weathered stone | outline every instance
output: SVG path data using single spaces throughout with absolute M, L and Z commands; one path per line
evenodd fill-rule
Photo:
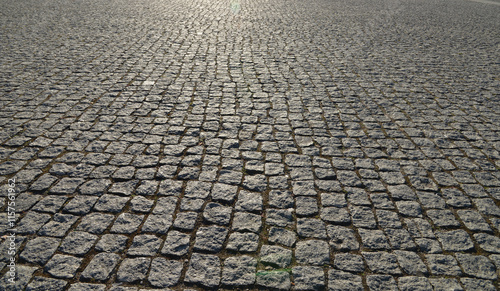
M 65 253 L 76 255 L 85 255 L 92 247 L 97 239 L 97 236 L 91 234 L 86 232 L 75 231 L 68 234 L 64 239 L 60 246 L 59 250 Z
M 231 286 L 235 286 L 250 285 L 254 284 L 256 279 L 256 270 L 257 262 L 254 258 L 247 256 L 242 256 L 238 257 L 233 257 L 227 258 L 224 262 L 224 267 L 222 273 L 222 279 L 221 283 L 225 285 Z
M 232 225 L 232 229 L 238 231 L 251 231 L 257 233 L 260 231 L 262 224 L 262 217 L 259 215 L 246 212 L 236 212 L 233 219 Z
M 462 274 L 462 273 L 454 257 L 447 255 L 442 255 L 434 254 L 432 255 L 426 255 L 427 263 L 431 274 L 435 275 L 458 276 Z
M 218 286 L 221 280 L 221 267 L 220 260 L 217 256 L 211 255 L 207 255 L 194 253 L 191 257 L 190 263 L 185 277 L 185 282 L 196 283 L 211 288 Z
M 385 274 L 397 275 L 402 273 L 399 268 L 397 262 L 396 255 L 390 253 L 384 252 L 361 252 L 366 261 L 368 266 L 373 272 Z
M 471 276 L 479 278 L 486 279 L 494 280 L 497 278 L 496 269 L 493 263 L 487 258 L 483 256 L 476 256 L 474 255 L 457 253 L 456 256 L 465 273 Z
M 295 243 L 297 239 L 296 234 L 293 232 L 289 230 L 283 229 L 284 228 L 271 227 L 269 231 L 269 241 L 273 243 L 276 243 L 281 244 L 288 247 L 292 247 Z
M 165 242 L 161 251 L 162 254 L 172 255 L 177 256 L 181 256 L 187 253 L 189 248 L 189 235 L 176 231 L 170 231 L 167 235 Z
M 112 270 L 114 269 L 120 259 L 120 256 L 116 254 L 104 253 L 98 253 L 90 262 L 82 273 L 81 276 L 86 279 L 92 279 L 100 281 L 104 281 L 108 279 Z
M 361 276 L 354 275 L 350 273 L 332 269 L 328 270 L 328 286 L 329 290 L 336 291 L 346 291 L 351 290 L 360 291 L 364 290 Z
M 154 235 L 139 235 L 134 237 L 132 243 L 128 249 L 127 254 L 131 256 L 154 256 L 159 250 L 160 245 L 162 241 Z
M 295 256 L 297 263 L 302 264 L 311 265 L 315 265 L 320 266 L 325 264 L 329 264 L 330 261 L 329 256 L 330 256 L 329 245 L 325 241 L 315 240 L 309 240 L 305 241 L 300 241 L 296 244 L 295 251 Z
M 244 233 L 234 232 L 230 234 L 226 248 L 230 250 L 242 252 L 253 252 L 257 251 L 259 240 L 259 235 L 252 233 Z
M 205 207 L 203 214 L 204 219 L 208 221 L 209 222 L 221 225 L 228 225 L 231 217 L 231 213 L 232 211 L 230 207 L 226 207 L 221 205 L 222 204 L 214 203 L 208 203 Z
M 37 264 L 44 265 L 54 253 L 60 244 L 60 240 L 55 238 L 45 237 L 36 237 L 35 239 L 29 240 L 20 255 L 20 258 L 28 262 Z
M 111 232 L 115 233 L 119 233 L 130 234 L 138 230 L 139 225 L 141 224 L 143 219 L 143 215 L 138 215 L 127 213 L 121 213 L 115 221 L 111 229 Z
M 160 288 L 170 287 L 175 286 L 179 282 L 183 266 L 182 262 L 171 260 L 167 260 L 163 258 L 156 258 L 152 260 L 150 272 L 149 271 L 148 280 L 152 286 Z M 165 270 L 169 270 L 166 273 Z
M 256 273 L 256 284 L 263 287 L 267 288 L 271 288 L 281 290 L 289 290 L 291 286 L 290 277 L 290 273 L 283 271 L 260 271 Z
M 82 262 L 83 258 L 78 258 L 71 256 L 61 255 L 57 254 L 49 261 L 45 267 L 45 269 L 48 273 L 57 278 L 63 278 L 70 279 L 74 277 L 78 268 L 79 268 Z
M 227 237 L 228 231 L 226 228 L 213 226 L 207 227 L 200 227 L 196 233 L 196 239 L 194 247 L 195 250 L 201 250 L 213 252 L 217 252 L 222 249 L 222 245 Z
M 127 258 L 123 260 L 118 269 L 117 274 L 117 280 L 121 282 L 125 282 L 130 283 L 139 282 L 145 279 L 145 278 L 150 266 L 151 260 L 143 257 L 137 258 Z
M 324 288 L 325 282 L 324 284 L 325 277 L 323 269 L 320 267 L 303 267 L 299 266 L 292 269 L 292 272 L 294 284 L 296 290 L 320 290 Z
M 365 268 L 363 260 L 361 256 L 359 255 L 352 254 L 348 253 L 343 253 L 345 254 L 340 253 L 342 254 L 337 254 L 335 255 L 334 264 L 335 268 L 345 271 L 354 272 L 363 272 Z
M 95 249 L 100 252 L 108 252 L 121 253 L 125 248 L 127 243 L 128 237 L 124 235 L 112 234 L 104 234 L 100 239 L 97 244 L 96 243 Z
M 292 251 L 278 246 L 262 245 L 260 253 L 260 260 L 263 264 L 267 264 L 272 266 L 276 266 L 280 268 L 284 268 L 288 266 L 291 262 L 292 258 Z

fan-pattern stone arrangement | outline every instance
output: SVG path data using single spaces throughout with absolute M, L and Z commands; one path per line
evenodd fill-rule
M 500 3 L 496 0 L 141 0 L 0 0 L 0 290 L 318 290 L 497 290 L 500 265 Z

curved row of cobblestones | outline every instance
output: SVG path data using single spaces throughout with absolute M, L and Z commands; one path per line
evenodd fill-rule
M 356 290 L 497 290 L 500 265 L 500 152 L 499 5 L 466 1 L 326 0 L 138 1 L 0 0 L 0 183 L 0 290 L 205 290 L 209 289 Z M 15 256 L 11 255 L 11 221 L 15 227 Z M 9 206 L 15 201 L 15 220 L 9 220 Z M 16 263 L 14 281 L 11 277 L 11 259 Z

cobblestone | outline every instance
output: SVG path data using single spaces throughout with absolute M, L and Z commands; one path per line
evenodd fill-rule
M 117 272 L 117 280 L 121 282 L 125 282 L 129 283 L 138 282 L 144 280 L 149 269 L 150 263 L 150 259 L 140 257 L 138 258 L 128 258 L 123 260 Z
M 38 237 L 29 241 L 26 245 L 23 251 L 20 256 L 20 258 L 28 262 L 32 263 L 36 263 L 44 265 L 50 258 L 58 248 L 60 241 L 59 239 L 47 237 Z
M 214 287 L 218 285 L 221 279 L 221 271 L 220 260 L 217 256 L 213 255 L 206 255 L 194 253 L 191 258 L 189 267 L 187 271 L 185 281 L 193 283 L 198 283 L 209 288 Z
M 315 265 L 319 266 L 329 264 L 330 260 L 329 258 L 330 254 L 328 245 L 325 241 L 315 240 L 310 240 L 306 241 L 301 241 L 296 244 L 295 251 L 295 256 L 297 263 L 307 265 Z
M 498 56 L 498 3 L 494 1 L 368 1 L 316 1 L 221 0 L 167 1 L 8 1 L 2 1 L 0 57 L 0 179 L 3 191 L 0 195 L 0 290 L 217 290 L 221 289 L 340 290 L 497 290 L 500 261 L 500 150 Z M 9 213 L 12 201 L 9 186 L 15 179 L 16 282 L 9 283 Z
M 273 246 L 265 245 L 261 247 L 260 256 L 260 261 L 264 264 L 270 265 L 272 266 L 276 266 L 280 268 L 284 268 L 288 266 L 291 262 L 292 258 L 292 251 L 278 246 Z
M 248 252 L 253 252 L 257 251 L 259 242 L 259 235 L 252 233 L 244 233 L 234 232 L 230 234 L 226 248 L 233 251 Z
M 299 267 L 292 268 L 292 273 L 294 280 L 294 285 L 297 290 L 316 290 L 324 288 L 324 281 L 325 277 L 324 272 L 321 267 Z
M 45 268 L 48 273 L 57 278 L 64 278 L 69 279 L 73 278 L 81 264 L 82 260 L 83 259 L 70 256 L 61 255 L 57 254 L 48 262 Z
M 76 231 L 68 234 L 62 242 L 59 248 L 59 250 L 65 253 L 76 255 L 84 255 L 90 250 L 97 239 L 97 236 L 84 232 L 80 232 Z
M 256 275 L 256 284 L 263 287 L 267 288 L 271 288 L 281 290 L 288 290 L 291 288 L 290 273 L 283 271 L 267 271 L 263 272 L 258 272 Z
M 257 264 L 256 260 L 254 258 L 247 256 L 242 256 L 240 257 L 233 257 L 227 258 L 224 262 L 224 267 L 222 273 L 222 284 L 230 286 L 241 286 L 250 285 L 254 284 L 255 280 L 255 271 Z
M 152 262 L 150 271 L 148 277 L 148 281 L 155 287 L 163 288 L 168 287 L 175 286 L 179 282 L 183 266 L 182 262 L 170 260 L 167 260 L 163 258 L 155 258 Z M 169 272 L 165 272 L 165 270 L 169 270 Z
M 99 253 L 94 256 L 81 275 L 85 279 L 92 279 L 102 281 L 104 281 L 108 279 L 111 273 L 118 263 L 120 256 L 117 254 L 103 253 Z
M 91 213 L 86 215 L 78 225 L 76 230 L 86 231 L 90 233 L 96 234 L 100 234 L 107 229 L 110 224 L 111 224 L 115 217 L 110 214 L 95 213 Z

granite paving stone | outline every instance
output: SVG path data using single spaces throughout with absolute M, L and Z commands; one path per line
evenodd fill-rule
M 428 274 L 426 266 L 416 252 L 408 251 L 399 251 L 397 250 L 393 252 L 397 256 L 398 262 L 400 266 L 404 272 L 410 275 L 417 275 Z
M 495 253 L 500 253 L 500 238 L 497 237 L 492 235 L 483 233 L 478 233 L 480 234 L 474 234 L 473 236 L 480 248 L 488 252 Z
M 247 256 L 240 256 L 238 257 L 231 257 L 224 260 L 222 274 L 222 278 L 221 283 L 225 285 L 232 286 L 245 286 L 254 284 L 256 279 L 256 270 L 257 262 L 254 258 Z
M 68 282 L 63 280 L 50 278 L 40 277 L 36 277 L 27 285 L 26 290 L 40 291 L 45 290 L 63 290 L 68 284 Z
M 327 222 L 334 224 L 347 225 L 351 223 L 351 219 L 348 211 L 347 208 L 329 207 L 325 207 L 320 209 L 320 215 L 321 219 Z
M 455 230 L 451 231 L 443 232 L 438 232 L 437 235 L 438 239 L 442 245 L 444 250 L 449 251 L 466 251 L 470 250 L 474 248 L 473 242 L 468 233 L 463 230 Z
M 395 279 L 392 276 L 388 275 L 368 275 L 366 278 L 367 283 L 369 290 L 392 290 L 397 291 L 398 289 Z
M 111 214 L 101 213 L 97 213 L 93 212 L 84 216 L 76 228 L 76 230 L 81 231 L 85 231 L 94 234 L 100 234 L 104 232 L 112 222 L 115 218 L 115 216 Z
M 118 269 L 117 274 L 117 280 L 120 282 L 132 283 L 138 281 L 144 280 L 149 269 L 151 261 L 150 259 L 142 257 L 137 258 L 127 258 L 122 261 Z
M 461 278 L 460 280 L 463 285 L 465 290 L 479 290 L 492 291 L 497 289 L 492 283 L 491 281 L 482 279 L 465 278 Z
M 194 246 L 194 250 L 200 250 L 212 252 L 219 252 L 222 248 L 222 246 L 227 237 L 228 231 L 226 228 L 222 227 L 212 226 L 207 227 L 200 227 L 196 233 L 196 240 Z
M 321 220 L 312 218 L 301 218 L 297 219 L 297 232 L 299 236 L 303 237 L 307 237 L 323 239 L 327 238 L 326 233 L 326 229 L 325 225 Z
M 434 288 L 434 290 L 437 290 L 442 291 L 451 289 L 454 290 L 460 290 L 460 291 L 464 290 L 462 286 L 460 284 L 456 279 L 448 278 L 430 278 L 429 280 L 431 284 Z
M 283 290 L 289 290 L 291 287 L 290 274 L 285 271 L 262 271 L 256 273 L 256 284 L 265 288 Z
M 348 253 L 343 253 L 335 255 L 334 263 L 334 267 L 341 270 L 345 271 L 354 272 L 358 272 L 356 273 L 362 272 L 365 268 L 363 260 L 361 256 L 359 255 Z
M 62 207 L 63 205 L 67 200 L 67 198 L 53 195 L 50 195 L 45 197 L 36 204 L 32 209 L 33 210 L 41 212 L 53 213 L 57 213 Z
M 270 209 L 266 210 L 265 219 L 266 224 L 270 225 L 277 226 L 285 227 L 293 224 L 294 220 L 293 221 L 293 216 L 294 212 L 292 208 L 288 208 L 290 209 Z
M 234 232 L 229 235 L 229 236 L 226 248 L 229 250 L 243 252 L 253 252 L 257 251 L 259 242 L 259 238 L 258 234 L 245 232 L 246 233 Z
M 22 234 L 33 234 L 37 232 L 41 227 L 51 219 L 51 216 L 48 214 L 39 213 L 34 211 L 30 211 L 18 222 L 17 233 Z
M 240 191 L 238 195 L 237 201 L 235 206 L 235 210 L 240 211 L 259 211 L 263 209 L 263 205 L 262 196 L 260 193 L 254 192 L 244 191 Z
M 220 183 L 215 183 L 211 191 L 211 196 L 213 200 L 224 202 L 231 203 L 235 198 L 237 194 L 237 188 L 238 187 Z
M 281 228 L 275 227 L 271 227 L 269 230 L 269 242 L 276 243 L 289 247 L 292 247 L 295 243 L 297 239 L 297 235 L 293 231 Z
M 42 236 L 46 236 L 63 237 L 78 219 L 78 217 L 73 215 L 67 214 L 60 214 L 58 213 L 53 216 L 51 220 L 44 225 L 37 233 Z
M 364 290 L 361 276 L 352 274 L 352 273 L 341 271 L 333 269 L 328 270 L 328 289 L 336 291 L 346 290 L 344 291 L 351 290 Z
M 292 273 L 294 285 L 296 290 L 322 290 L 325 286 L 325 275 L 323 269 L 320 267 L 305 267 L 300 266 L 292 268 Z
M 365 259 L 369 269 L 376 273 L 389 274 L 397 275 L 402 273 L 401 272 L 397 263 L 396 255 L 386 252 L 362 252 L 362 254 Z
M 169 260 L 162 258 L 155 258 L 152 262 L 148 277 L 148 282 L 155 287 L 162 288 L 174 286 L 179 282 L 183 265 L 183 263 L 179 261 Z M 169 272 L 165 272 L 165 270 L 169 270 Z
M 257 233 L 260 231 L 262 224 L 262 217 L 259 215 L 246 212 L 236 212 L 234 215 L 232 223 L 232 229 L 238 231 L 251 231 Z
M 75 284 L 71 284 L 68 290 L 75 291 L 91 290 L 92 291 L 104 291 L 106 287 L 104 284 L 99 284 L 81 283 L 73 283 Z
M 346 227 L 329 225 L 327 228 L 328 238 L 330 239 L 329 243 L 333 248 L 334 250 L 345 251 L 355 250 L 359 250 L 360 246 L 360 242 L 357 239 L 353 230 Z
M 101 212 L 106 212 L 117 213 L 121 212 L 127 203 L 130 199 L 126 197 L 122 197 L 117 195 L 107 194 L 103 194 L 105 195 L 101 196 L 94 206 L 94 210 Z
M 140 224 L 142 223 L 143 219 L 143 215 L 139 215 L 127 213 L 121 213 L 114 222 L 111 228 L 111 232 L 116 233 L 130 234 L 138 230 Z
M 59 248 L 60 251 L 69 254 L 84 256 L 92 247 L 97 239 L 97 236 L 86 232 L 74 231 L 68 234 L 64 239 L 61 244 Z
M 467 275 L 479 278 L 486 279 L 494 280 L 496 277 L 496 268 L 494 264 L 487 258 L 483 256 L 477 256 L 468 254 L 458 253 L 457 252 L 456 256 L 462 268 Z
M 13 283 L 9 281 L 8 281 L 11 277 L 12 278 L 10 274 L 6 273 L 1 279 L 0 283 L 4 287 L 9 286 L 10 290 L 21 290 L 25 288 L 31 280 L 33 275 L 39 268 L 20 264 L 17 267 L 16 273 L 14 277 L 15 279 Z
M 0 56 L 0 247 L 0 290 L 244 290 L 497 290 L 500 260 L 500 144 L 498 39 L 500 6 L 497 0 L 429 1 L 306 1 L 232 0 L 66 1 L 2 1 Z M 10 256 L 16 263 L 15 283 L 11 279 Z
M 182 213 L 178 213 L 174 221 L 173 226 L 178 229 L 183 230 L 193 230 L 195 227 L 196 221 L 198 217 L 198 214 L 194 212 L 180 212 Z
M 161 251 L 162 254 L 165 254 L 177 256 L 182 256 L 188 252 L 189 244 L 190 240 L 189 235 L 173 230 L 168 233 L 165 242 Z
M 221 225 L 228 225 L 230 221 L 231 217 L 232 209 L 229 207 L 227 207 L 217 203 L 208 203 L 204 208 L 203 215 L 204 219 L 211 223 L 213 223 Z M 233 224 L 234 226 L 234 221 Z
M 104 281 L 108 279 L 111 273 L 118 263 L 121 257 L 117 254 L 103 253 L 99 253 L 94 256 L 90 262 L 84 270 L 81 275 L 84 278 L 88 279 L 92 279 L 100 281 Z
M 171 215 L 174 213 L 177 204 L 178 198 L 174 197 L 161 197 L 159 198 L 158 198 L 154 207 L 152 211 L 152 214 L 158 214 Z
M 458 276 L 462 274 L 462 273 L 455 258 L 453 256 L 447 255 L 435 254 L 430 255 L 426 255 L 427 264 L 428 264 L 431 274 L 435 275 Z
M 79 196 L 72 199 L 64 206 L 63 211 L 72 214 L 79 215 L 83 215 L 89 213 L 98 199 L 98 197 L 93 197 Z
M 154 235 L 139 235 L 135 236 L 129 248 L 128 247 L 127 255 L 132 256 L 154 256 L 159 250 L 162 240 Z
M 45 264 L 56 251 L 60 243 L 60 239 L 53 238 L 49 237 L 37 237 L 27 242 L 27 243 L 20 255 L 20 258 L 28 262 L 32 263 Z
M 411 250 L 415 250 L 416 249 L 416 245 L 412 239 L 411 236 L 407 230 L 401 229 L 394 229 L 388 228 L 384 230 L 386 234 L 393 249 Z
M 100 239 L 95 246 L 95 250 L 102 252 L 118 253 L 122 252 L 125 248 L 127 243 L 128 237 L 124 235 L 114 234 L 103 234 Z
M 296 243 L 295 250 L 295 256 L 297 263 L 305 265 L 315 265 L 319 266 L 329 264 L 330 260 L 330 256 L 329 247 L 327 242 L 319 240 L 308 240 L 306 241 L 300 241 Z
M 389 250 L 390 248 L 389 242 L 383 231 L 379 230 L 374 230 L 359 228 L 358 232 L 361 238 L 362 244 L 362 248 L 369 250 Z
M 193 253 L 190 260 L 189 266 L 186 273 L 185 277 L 185 281 L 187 282 L 200 284 L 206 287 L 211 288 L 218 286 L 221 280 L 221 264 L 220 260 L 217 256 L 213 255 L 208 255 Z
M 161 214 L 150 214 L 147 218 L 143 225 L 141 229 L 142 232 L 148 232 L 160 234 L 166 234 L 172 224 L 172 217 L 171 215 Z
M 407 277 L 403 277 L 399 278 L 398 282 L 398 286 L 400 290 L 433 290 L 433 289 L 427 278 L 423 277 L 409 276 L 405 276 Z
M 261 263 L 265 264 L 282 268 L 288 267 L 291 262 L 292 258 L 292 251 L 283 247 L 267 245 L 262 245 L 259 257 Z
M 45 267 L 45 269 L 48 273 L 57 278 L 63 278 L 70 279 L 74 277 L 77 270 L 80 266 L 83 259 L 82 258 L 78 258 L 71 256 L 61 255 L 57 254 L 49 261 Z

